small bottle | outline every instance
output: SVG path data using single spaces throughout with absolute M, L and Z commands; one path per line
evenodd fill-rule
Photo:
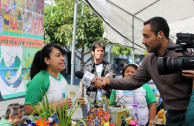
M 101 96 L 102 96 L 102 92 L 99 88 L 97 91 L 97 99 L 98 101 L 103 100 Z
M 126 126 L 126 123 L 125 118 L 121 117 L 121 126 Z

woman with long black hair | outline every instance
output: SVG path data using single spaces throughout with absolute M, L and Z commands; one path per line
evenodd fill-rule
M 61 108 L 65 105 L 68 100 L 68 108 L 71 108 L 72 102 L 70 98 L 66 99 L 65 96 L 65 85 L 67 85 L 67 82 L 63 75 L 60 74 L 61 71 L 65 69 L 65 57 L 64 59 L 65 50 L 58 45 L 54 44 L 49 44 L 45 46 L 44 46 L 42 50 L 38 51 L 35 55 L 31 68 L 30 75 L 32 80 L 27 84 L 27 89 L 25 99 L 25 110 L 26 114 L 31 114 L 34 110 L 32 106 L 29 104 L 35 105 L 35 107 L 40 108 L 40 107 L 37 102 L 40 102 L 47 97 L 50 104 L 50 109 L 51 107 L 51 102 L 53 107 L 58 107 L 58 103 L 59 103 Z M 78 101 L 80 102 L 84 100 L 83 98 L 79 98 Z M 85 103 L 84 101 L 81 105 L 81 107 L 84 107 Z

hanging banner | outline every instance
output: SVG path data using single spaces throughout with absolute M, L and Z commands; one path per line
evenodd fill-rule
M 1 95 L 3 99 L 7 99 L 20 96 L 25 95 L 26 85 L 30 80 L 30 69 L 35 53 L 43 47 L 44 31 L 43 32 L 44 14 L 44 0 L 0 0 L 0 89 Z

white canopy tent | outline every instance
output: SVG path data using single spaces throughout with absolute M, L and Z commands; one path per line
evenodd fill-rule
M 117 43 L 126 46 L 132 47 L 138 49 L 145 50 L 145 46 L 141 43 L 142 41 L 142 32 L 143 22 L 155 16 L 160 16 L 166 19 L 170 26 L 171 30 L 170 35 L 175 36 L 177 32 L 183 32 L 194 33 L 193 29 L 194 21 L 194 0 L 83 0 L 103 19 L 105 32 L 104 33 L 104 38 L 108 39 L 111 43 Z M 76 18 L 77 10 L 76 8 L 74 13 L 74 30 L 73 43 L 75 42 L 76 22 Z M 71 70 L 74 70 L 74 54 L 72 54 Z M 75 0 L 75 8 L 78 4 L 78 0 Z M 74 78 L 74 74 L 72 71 L 71 78 Z M 71 79 L 71 85 L 75 82 Z M 74 52 L 74 50 L 71 51 Z
M 118 43 L 127 46 L 133 47 L 133 41 L 134 43 L 134 48 L 143 49 L 145 49 L 144 45 L 141 44 L 142 38 L 141 31 L 142 33 L 143 22 L 155 16 L 160 16 L 165 18 L 168 22 L 170 26 L 171 30 L 170 34 L 171 36 L 175 36 L 177 32 L 185 32 L 194 33 L 194 27 L 192 27 L 194 24 L 194 1 L 192 0 L 86 0 L 86 1 L 97 14 L 103 19 L 105 23 L 104 28 L 105 26 L 105 32 L 104 37 L 106 38 L 113 43 Z
M 171 32 L 171 36 L 173 36 L 173 40 L 175 41 L 174 38 L 176 39 L 174 36 L 176 36 L 176 33 L 179 32 L 186 33 L 190 33 L 194 34 L 194 17 L 192 17 L 187 19 L 186 19 L 175 22 L 170 24 Z

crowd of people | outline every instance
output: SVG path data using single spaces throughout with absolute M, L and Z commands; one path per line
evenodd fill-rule
M 147 125 L 151 126 L 156 115 L 156 102 L 153 91 L 147 83 L 152 79 L 159 91 L 164 105 L 167 110 L 166 119 L 166 126 L 188 126 L 192 125 L 193 117 L 193 106 L 194 96 L 192 91 L 192 87 L 194 84 L 194 71 L 190 70 L 185 70 L 176 73 L 164 75 L 159 74 L 157 66 L 157 57 L 175 57 L 183 55 L 172 50 L 167 50 L 167 45 L 175 45 L 169 38 L 169 34 L 170 30 L 166 20 L 161 17 L 154 17 L 143 23 L 144 25 L 142 31 L 143 38 L 142 42 L 149 53 L 143 60 L 140 66 L 133 63 L 124 65 L 121 72 L 124 78 L 115 78 L 116 74 L 114 65 L 102 60 L 105 52 L 105 45 L 101 42 L 95 42 L 91 48 L 91 52 L 94 58 L 94 61 L 85 65 L 84 72 L 88 71 L 96 76 L 92 81 L 91 86 L 85 87 L 89 100 L 94 106 L 91 107 L 97 107 L 97 101 L 102 100 L 100 96 L 105 96 L 111 100 L 111 105 L 115 105 L 115 101 L 118 97 L 122 97 L 119 105 L 124 105 L 131 111 L 131 115 L 136 117 L 140 125 Z M 52 109 L 51 105 L 56 108 L 59 104 L 61 108 L 68 102 L 68 108 L 71 108 L 72 104 L 71 98 L 66 99 L 65 92 L 65 86 L 67 82 L 63 75 L 59 73 L 65 69 L 65 57 L 64 59 L 65 50 L 58 45 L 54 44 L 48 44 L 41 50 L 36 53 L 30 70 L 31 81 L 27 85 L 24 105 L 17 104 L 9 104 L 6 114 L 0 121 L 0 125 L 6 124 L 9 125 L 18 125 L 22 120 L 22 112 L 25 111 L 25 114 L 29 115 L 34 111 L 33 104 L 37 109 L 41 109 L 38 103 L 43 101 L 47 97 L 50 105 L 50 109 Z M 83 96 L 77 99 L 81 103 L 81 107 L 85 107 L 85 102 Z M 133 104 L 138 104 L 138 106 L 133 106 Z

